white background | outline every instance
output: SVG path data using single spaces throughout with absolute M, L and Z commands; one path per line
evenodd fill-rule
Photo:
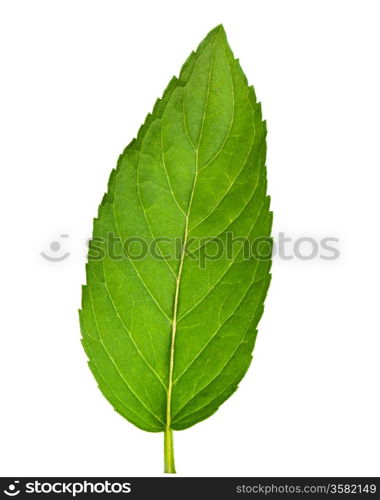
M 379 4 L 375 1 L 242 1 L 89 1 L 2 1 L 0 11 L 1 85 L 0 122 L 1 158 L 1 342 L 0 365 L 1 395 L 0 475 L 114 476 L 159 475 L 162 470 L 162 435 L 143 432 L 121 418 L 99 393 L 82 352 L 77 313 L 84 278 L 85 247 L 109 174 L 124 146 L 129 142 L 174 73 L 211 28 L 223 22 L 233 50 L 255 88 L 268 123 L 268 176 L 274 214 L 274 235 L 283 230 L 291 237 L 339 237 L 340 259 L 333 261 L 274 260 L 272 284 L 260 326 L 253 364 L 236 394 L 212 417 L 190 429 L 175 433 L 177 470 L 184 475 L 302 476 L 307 475 L 379 475 L 379 316 L 379 185 L 380 151 Z M 71 255 L 61 263 L 49 263 L 39 255 L 56 239 Z

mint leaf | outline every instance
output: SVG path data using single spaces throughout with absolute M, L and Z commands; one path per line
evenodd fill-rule
M 270 247 L 271 215 L 266 189 L 265 145 L 266 127 L 253 90 L 228 45 L 223 27 L 219 26 L 211 31 L 185 63 L 178 78 L 173 78 L 138 133 L 120 157 L 116 170 L 112 171 L 107 190 L 95 220 L 87 267 L 87 283 L 84 287 L 80 317 L 83 345 L 89 359 L 89 365 L 102 392 L 118 413 L 143 430 L 165 433 L 165 471 L 174 472 L 172 430 L 185 429 L 210 416 L 235 390 L 250 365 L 259 321 L 270 280 L 270 248 L 265 259 L 257 250 L 265 241 Z

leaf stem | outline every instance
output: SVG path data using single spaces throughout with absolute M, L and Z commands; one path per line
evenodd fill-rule
M 168 428 L 165 428 L 164 435 L 164 473 L 176 473 L 175 466 L 174 455 L 173 436 L 172 429 Z
M 172 330 L 171 339 L 170 353 L 169 374 L 167 396 L 166 419 L 166 425 L 164 433 L 164 452 L 165 468 L 164 472 L 171 473 L 175 473 L 173 441 L 173 435 L 170 427 L 172 418 L 171 411 L 173 383 L 174 366 L 175 344 L 178 316 L 179 296 L 181 280 L 189 234 L 189 221 L 195 190 L 199 168 L 199 151 L 206 115 L 207 105 L 209 97 L 211 76 L 216 40 L 215 38 L 212 53 L 208 77 L 208 82 L 206 98 L 201 127 L 198 142 L 196 150 L 193 145 L 195 156 L 195 169 L 192 187 L 187 213 L 185 213 L 185 222 L 184 237 L 181 255 L 176 282 L 173 310 Z

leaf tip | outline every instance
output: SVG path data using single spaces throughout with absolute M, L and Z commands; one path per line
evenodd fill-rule
M 226 39 L 226 33 L 223 25 L 219 24 L 209 31 L 205 38 L 198 48 L 198 50 L 202 47 L 204 43 L 211 42 L 213 42 L 217 37 L 221 35 L 223 37 L 222 38 Z
M 222 33 L 225 33 L 225 31 L 224 27 L 222 23 L 218 24 L 214 29 L 216 31 L 218 31 Z

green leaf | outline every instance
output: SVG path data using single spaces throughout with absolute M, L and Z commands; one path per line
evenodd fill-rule
M 89 365 L 101 391 L 118 413 L 141 429 L 153 432 L 165 431 L 166 471 L 174 471 L 171 430 L 185 429 L 210 416 L 235 390 L 250 365 L 259 322 L 270 279 L 270 258 L 263 258 L 252 252 L 246 255 L 247 245 L 253 248 L 257 241 L 270 240 L 272 217 L 266 192 L 265 144 L 266 128 L 253 88 L 249 86 L 238 61 L 233 56 L 222 25 L 212 30 L 185 63 L 178 78 L 173 78 L 138 133 L 120 157 L 116 169 L 112 173 L 94 225 L 80 315 L 83 346 L 89 358 Z

